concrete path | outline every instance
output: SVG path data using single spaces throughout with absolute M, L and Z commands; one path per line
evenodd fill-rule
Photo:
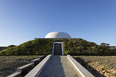
M 72 63 L 68 60 L 67 56 L 51 56 L 50 60 L 48 62 L 43 70 L 39 76 L 40 77 L 82 77 L 75 68 Z

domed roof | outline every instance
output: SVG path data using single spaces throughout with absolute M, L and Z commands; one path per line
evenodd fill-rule
M 72 37 L 68 34 L 64 32 L 52 32 L 48 33 L 45 37 L 46 38 L 70 38 Z

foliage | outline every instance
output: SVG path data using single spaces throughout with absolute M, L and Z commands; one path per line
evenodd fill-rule
M 0 51 L 6 49 L 8 47 L 0 47 Z
M 15 72 L 18 67 L 22 66 L 31 62 L 31 60 L 32 60 L 38 57 L 39 56 L 0 56 L 0 77 L 5 77 Z
M 111 45 L 106 43 L 101 43 L 100 46 L 106 46 Z
M 115 68 L 116 70 L 116 56 L 73 56 L 75 57 L 79 57 L 85 61 L 86 62 L 91 62 L 95 63 L 98 62 L 96 63 L 101 64 L 105 66 L 105 69 L 111 69 Z
M 106 47 L 96 45 L 95 43 L 86 41 L 82 39 L 75 39 L 71 38 L 73 39 L 35 39 L 24 43 L 19 45 L 20 46 L 17 46 L 9 48 L 6 49 L 1 51 L 0 54 L 1 55 L 45 55 L 52 54 L 52 46 L 54 41 L 61 41 L 63 42 L 63 46 L 64 54 L 67 55 L 67 54 L 74 55 L 116 55 L 116 53 L 114 52 L 110 49 Z
M 17 45 L 10 45 L 7 47 L 15 47 Z
M 0 51 L 6 49 L 17 46 L 15 45 L 10 45 L 6 47 L 0 47 Z
M 110 76 L 108 76 L 108 77 L 115 77 L 115 76 L 112 76 L 116 74 L 116 56 L 73 56 L 77 60 L 78 58 L 81 58 L 84 61 L 89 64 L 88 65 L 90 65 L 93 68 L 100 72 L 101 74 L 104 74 L 107 77 L 107 75 L 106 74 L 109 74 Z M 93 72 L 93 70 L 91 72 L 96 73 L 96 72 Z M 85 65 L 85 63 L 83 65 Z M 90 68 L 88 68 L 90 70 Z M 105 73 L 107 73 L 105 74 Z M 80 61 L 79 61 L 80 62 Z M 84 66 L 85 67 L 85 66 Z M 88 66 L 87 67 L 88 67 Z

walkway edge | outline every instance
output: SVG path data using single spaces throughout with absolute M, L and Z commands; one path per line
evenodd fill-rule
M 96 77 L 94 76 L 87 70 L 79 63 L 73 58 L 69 55 L 67 55 L 67 57 L 71 62 L 78 71 L 82 76 L 83 77 Z
M 40 63 L 31 70 L 25 77 L 38 77 L 41 72 L 49 60 L 51 56 L 52 55 L 48 55 L 47 57 L 43 59 Z

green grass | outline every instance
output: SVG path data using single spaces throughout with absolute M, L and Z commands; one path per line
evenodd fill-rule
M 15 72 L 17 68 L 18 67 L 22 66 L 31 62 L 31 60 L 32 60 L 39 57 L 40 56 L 35 55 L 37 56 L 33 56 L 29 55 L 31 56 L 0 56 L 0 77 L 5 77 Z
M 59 41 L 63 42 L 63 50 L 65 55 L 69 54 L 72 55 L 116 55 L 116 52 L 113 51 L 106 46 L 100 46 L 92 42 L 87 41 L 82 39 L 76 38 L 78 39 L 74 38 L 76 39 L 71 38 L 73 39 L 36 39 L 28 41 L 17 46 L 8 48 L 5 49 L 0 51 L 0 55 L 3 56 L 20 55 L 45 55 L 52 54 L 52 50 L 53 42 L 55 41 Z

